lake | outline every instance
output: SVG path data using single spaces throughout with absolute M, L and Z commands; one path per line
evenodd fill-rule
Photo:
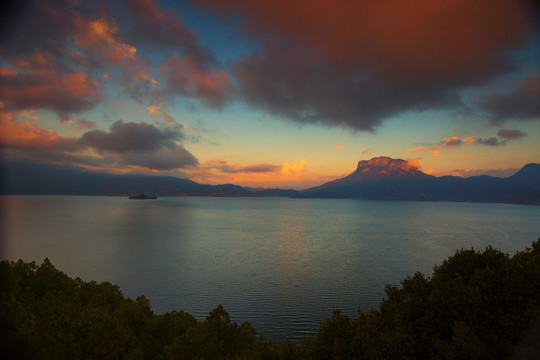
M 160 198 L 156 200 L 131 200 L 121 197 L 46 196 L 1 196 L 0 200 L 2 215 L 2 259 L 33 261 L 40 263 L 47 256 L 55 266 L 69 275 L 87 280 L 106 281 L 119 285 L 126 296 L 134 298 L 141 294 L 150 299 L 153 310 L 158 314 L 173 310 L 184 310 L 202 320 L 217 304 L 222 304 L 237 324 L 248 320 L 264 338 L 278 341 L 285 336 L 295 340 L 316 332 L 320 321 L 331 316 L 333 309 L 341 308 L 348 315 L 355 316 L 358 308 L 365 310 L 378 306 L 387 283 L 395 284 L 417 271 L 430 275 L 434 266 L 461 248 L 483 249 L 489 245 L 511 254 L 524 249 L 540 236 L 540 206 L 464 203 L 370 201 L 362 200 L 262 198 Z

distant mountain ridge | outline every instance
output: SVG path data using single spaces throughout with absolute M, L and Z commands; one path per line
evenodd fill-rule
M 199 196 L 256 197 L 329 198 L 351 198 L 381 200 L 442 201 L 530 204 L 540 205 L 540 164 L 527 164 L 515 174 L 506 178 L 500 178 L 484 175 L 465 178 L 454 176 L 435 177 L 424 173 L 411 163 L 401 159 L 393 159 L 389 157 L 377 157 L 372 159 L 359 161 L 356 170 L 343 178 L 334 180 L 315 187 L 299 191 L 290 189 L 253 189 L 232 184 L 212 185 L 201 184 L 191 180 L 168 176 L 142 175 L 129 174 L 123 175 L 85 171 L 79 168 L 56 165 L 4 161 L 0 162 L 1 175 L 0 194 L 5 195 L 69 194 L 80 195 L 127 195 L 141 193 L 158 196 Z
M 411 163 L 401 159 L 394 159 L 387 157 L 377 157 L 370 160 L 360 161 L 355 171 L 345 177 L 308 189 L 299 192 L 296 197 L 305 198 L 358 198 L 378 200 L 413 200 L 510 203 L 527 204 L 540 204 L 540 164 L 530 164 L 526 165 L 514 175 L 507 178 L 498 178 L 485 175 L 466 178 L 451 176 L 436 177 L 424 173 Z
M 143 193 L 158 196 L 221 196 L 234 197 L 291 196 L 295 194 L 296 190 L 268 189 L 254 191 L 232 184 L 212 185 L 200 184 L 194 181 L 170 176 L 162 176 L 127 174 L 121 175 L 87 171 L 78 168 L 56 165 L 19 162 L 1 162 L 2 176 L 0 190 L 0 194 L 7 195 L 36 195 L 41 194 L 74 195 L 127 195 Z

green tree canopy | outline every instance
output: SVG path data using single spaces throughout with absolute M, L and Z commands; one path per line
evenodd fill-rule
M 0 347 L 8 359 L 488 359 L 503 359 L 509 356 L 540 314 L 540 239 L 528 248 L 511 256 L 489 247 L 482 251 L 460 250 L 437 266 L 429 278 L 418 272 L 404 279 L 399 286 L 386 285 L 386 296 L 377 309 L 366 312 L 359 311 L 355 319 L 335 310 L 330 318 L 321 321 L 317 337 L 307 337 L 298 345 L 284 338 L 279 344 L 264 340 L 247 321 L 239 325 L 232 321 L 224 306 L 218 305 L 202 322 L 182 310 L 155 316 L 146 297 L 140 295 L 135 301 L 125 297 L 118 286 L 106 282 L 100 283 L 71 278 L 53 266 L 47 258 L 40 266 L 34 263 L 0 261 Z

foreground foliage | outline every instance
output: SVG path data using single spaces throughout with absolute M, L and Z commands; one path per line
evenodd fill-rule
M 322 321 L 316 338 L 307 337 L 299 346 L 285 339 L 278 344 L 263 340 L 249 323 L 235 324 L 221 305 L 210 312 L 205 321 L 199 321 L 188 313 L 175 311 L 160 315 L 153 314 L 148 299 L 141 295 L 134 301 L 124 296 L 118 287 L 107 282 L 99 283 L 72 279 L 57 269 L 46 258 L 43 264 L 0 261 L 0 349 L 10 359 L 488 359 L 506 358 L 540 314 L 540 239 L 512 257 L 490 247 L 483 251 L 460 250 L 435 268 L 431 278 L 418 273 L 403 280 L 400 287 L 387 285 L 385 298 L 377 311 L 361 312 L 353 319 L 336 310 L 331 317 Z

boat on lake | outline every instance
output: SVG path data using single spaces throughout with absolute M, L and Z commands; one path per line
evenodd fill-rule
M 150 199 L 157 199 L 157 197 L 155 196 L 148 196 L 143 193 L 141 194 L 140 194 L 129 196 L 129 199 L 137 199 L 141 200 Z

